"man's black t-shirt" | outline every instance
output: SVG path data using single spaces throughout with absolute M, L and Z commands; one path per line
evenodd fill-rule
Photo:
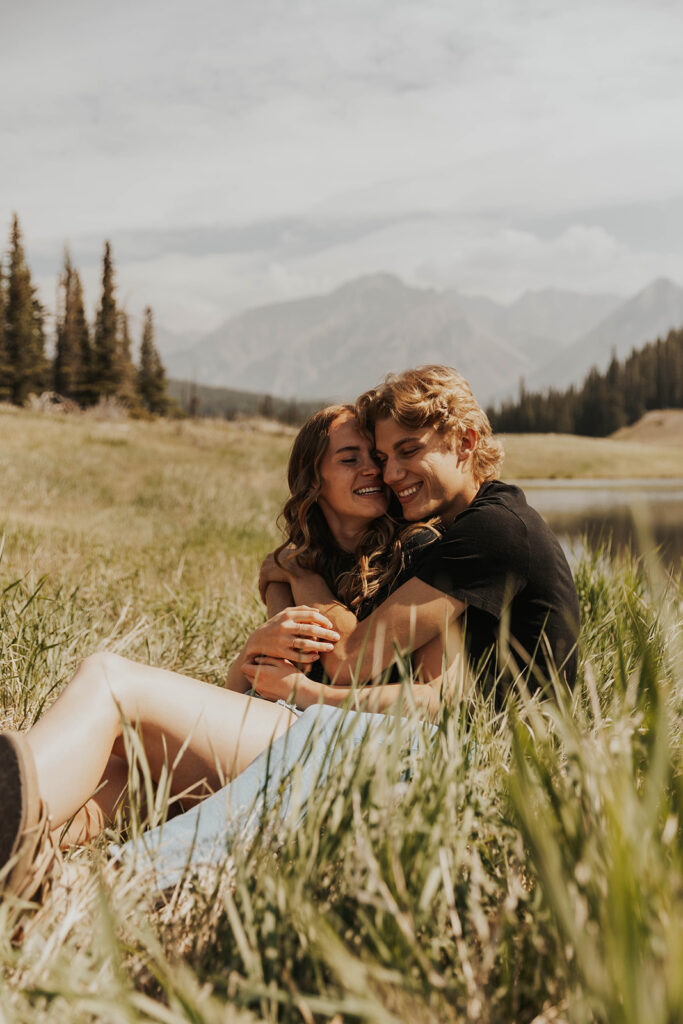
M 467 649 L 474 666 L 481 665 L 499 639 L 501 628 L 509 630 L 509 646 L 518 664 L 523 667 L 531 661 L 547 678 L 550 663 L 562 672 L 571 686 L 575 682 L 577 665 L 576 645 L 579 621 L 578 597 L 572 575 L 558 540 L 538 513 L 529 506 L 521 489 L 497 480 L 483 484 L 472 502 L 445 531 L 442 537 L 423 551 L 414 564 L 410 575 L 467 604 L 464 630 Z M 530 690 L 536 688 L 535 674 L 529 673 Z M 489 662 L 488 668 L 495 671 L 495 663 Z

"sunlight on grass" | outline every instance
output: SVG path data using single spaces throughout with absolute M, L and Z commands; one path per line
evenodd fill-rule
M 303 820 L 295 805 L 283 821 L 268 815 L 250 841 L 236 839 L 225 871 L 187 879 L 181 891 L 160 895 L 138 875 L 108 867 L 105 839 L 73 855 L 74 879 L 57 886 L 40 911 L 27 918 L 23 943 L 11 942 L 21 907 L 0 903 L 0 1020 L 15 1021 L 308 1022 L 571 1022 L 575 1024 L 663 1024 L 683 1018 L 683 865 L 680 845 L 682 820 L 683 596 L 680 579 L 627 556 L 618 561 L 595 549 L 583 553 L 576 572 L 583 622 L 579 679 L 573 695 L 558 688 L 553 701 L 528 703 L 521 695 L 507 715 L 478 693 L 445 711 L 434 735 L 416 722 L 394 722 L 385 743 L 346 749 L 338 768 L 316 787 Z M 222 425 L 123 424 L 54 421 L 19 415 L 5 417 L 4 473 L 14 482 L 3 503 L 5 548 L 0 565 L 1 718 L 4 725 L 27 727 L 66 683 L 81 658 L 101 647 L 220 683 L 239 644 L 263 616 L 255 588 L 257 562 L 277 537 L 274 525 L 289 438 L 250 436 Z M 168 776 L 155 791 L 141 755 L 135 762 L 135 809 L 127 835 L 165 816 Z

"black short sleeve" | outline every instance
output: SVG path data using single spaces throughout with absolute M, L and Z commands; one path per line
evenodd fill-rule
M 525 586 L 529 569 L 529 545 L 526 531 L 523 524 L 515 514 L 508 509 L 494 504 L 480 504 L 462 512 L 440 540 L 429 547 L 416 565 L 414 574 L 418 579 L 451 596 L 490 614 L 499 620 L 505 605 Z
M 559 542 L 542 518 L 527 503 L 523 493 L 518 487 L 498 481 L 484 483 L 469 507 L 459 514 L 440 539 L 422 552 L 414 567 L 414 575 L 425 583 L 463 602 L 467 607 L 464 623 L 465 642 L 474 665 L 485 659 L 497 641 L 501 624 L 506 619 L 514 656 L 521 668 L 533 662 L 547 678 L 552 667 L 560 668 L 571 685 L 576 678 L 576 649 L 579 621 L 578 597 L 570 569 Z

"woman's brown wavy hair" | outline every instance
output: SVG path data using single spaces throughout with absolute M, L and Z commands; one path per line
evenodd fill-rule
M 396 523 L 386 514 L 371 522 L 354 555 L 357 563 L 349 570 L 349 554 L 338 547 L 317 501 L 321 486 L 320 465 L 329 444 L 329 431 L 333 422 L 344 413 L 356 414 L 353 405 L 338 404 L 326 407 L 313 415 L 305 422 L 295 439 L 288 464 L 288 481 L 290 493 L 280 516 L 280 524 L 285 540 L 275 553 L 276 560 L 285 547 L 294 547 L 299 565 L 324 577 L 340 601 L 357 612 L 362 602 L 372 600 L 379 590 L 394 579 L 403 566 L 402 550 Z

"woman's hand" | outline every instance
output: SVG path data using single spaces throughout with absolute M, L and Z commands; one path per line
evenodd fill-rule
M 301 664 L 310 664 L 318 659 L 321 653 L 330 652 L 340 637 L 330 620 L 315 609 L 307 606 L 300 606 L 284 609 L 253 632 L 244 646 L 244 659 L 248 662 L 259 656 L 284 659 Z
M 257 656 L 256 659 L 245 662 L 242 668 L 243 673 L 250 681 L 254 689 L 263 697 L 272 701 L 283 700 L 296 702 L 297 706 L 304 708 L 318 702 L 318 685 L 311 681 L 290 662 L 279 658 L 263 657 Z
M 276 561 L 274 552 L 268 553 L 261 566 L 259 576 L 259 590 L 261 598 L 265 603 L 265 596 L 268 585 L 273 582 L 290 583 L 291 579 L 301 571 L 297 563 L 293 549 L 285 549 L 278 555 L 279 561 Z

